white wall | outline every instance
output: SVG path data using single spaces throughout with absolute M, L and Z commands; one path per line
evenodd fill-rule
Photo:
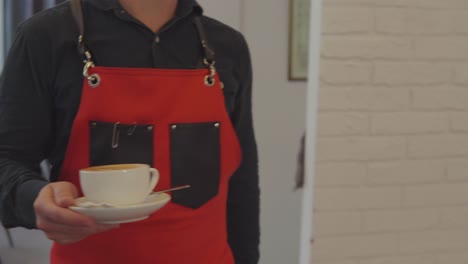
M 306 126 L 307 136 L 305 142 L 305 169 L 305 184 L 303 192 L 301 224 L 300 257 L 300 264 L 310 264 L 313 254 L 311 247 L 311 241 L 315 236 L 315 231 L 313 228 L 313 223 L 315 220 L 314 210 L 315 206 L 315 189 L 316 167 L 316 154 L 318 103 L 319 99 L 320 75 L 322 31 L 322 0 L 311 0 L 309 14 L 309 33 L 308 64 L 308 82 L 307 97 Z
M 291 82 L 287 81 L 288 59 L 288 43 L 289 1 L 279 0 L 258 0 L 254 1 L 245 1 L 244 12 L 244 33 L 250 45 L 254 68 L 254 115 L 258 141 L 260 158 L 260 168 L 262 195 L 262 264 L 277 263 L 298 263 L 300 230 L 301 194 L 293 191 L 297 155 L 300 138 L 304 130 L 306 84 L 301 82 Z
M 211 0 L 199 0 L 198 3 L 203 7 L 204 13 L 238 30 L 241 30 L 241 26 L 242 14 L 241 10 L 242 6 L 242 0 L 219 0 L 215 1 Z

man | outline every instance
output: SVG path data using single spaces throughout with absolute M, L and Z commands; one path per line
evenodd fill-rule
M 201 7 L 193 0 L 82 0 L 73 2 L 74 10 L 66 3 L 41 13 L 21 25 L 6 62 L 0 83 L 0 212 L 4 226 L 19 226 L 41 229 L 54 242 L 51 259 L 52 263 L 140 263 L 249 264 L 258 262 L 259 226 L 259 197 L 256 147 L 252 124 L 251 103 L 251 68 L 247 45 L 240 34 L 219 22 L 201 15 Z M 190 182 L 193 190 L 173 195 L 173 202 L 145 221 L 120 225 L 103 225 L 68 209 L 81 194 L 77 177 L 78 170 L 84 167 L 103 164 L 140 162 L 144 160 L 161 170 L 161 189 L 179 183 Z M 141 137 L 128 137 L 128 143 L 114 149 L 101 142 L 112 137 L 107 131 L 109 127 L 124 129 L 128 127 L 142 128 L 149 123 L 155 130 Z M 52 170 L 50 183 L 40 176 L 39 163 L 45 159 L 49 160 Z M 157 110 L 138 111 L 145 100 Z M 147 146 L 155 146 L 151 151 L 141 151 Z M 106 104 L 110 100 L 120 105 Z

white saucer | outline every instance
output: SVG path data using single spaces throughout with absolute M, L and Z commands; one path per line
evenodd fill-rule
M 171 196 L 165 193 L 149 195 L 143 203 L 134 205 L 110 207 L 96 207 L 88 208 L 77 206 L 68 207 L 74 211 L 89 216 L 96 220 L 97 223 L 106 224 L 113 224 L 128 223 L 142 220 L 148 218 L 153 213 L 159 210 L 171 200 Z M 75 203 L 86 202 L 86 197 L 82 197 L 77 199 Z

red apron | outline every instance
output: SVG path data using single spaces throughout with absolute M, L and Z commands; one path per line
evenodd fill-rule
M 233 264 L 234 260 L 227 241 L 226 208 L 229 179 L 240 164 L 241 152 L 237 138 L 225 106 L 222 88 L 214 69 L 182 70 L 120 68 L 90 67 L 86 75 L 89 81 L 84 81 L 80 106 L 73 125 L 68 147 L 59 180 L 73 182 L 79 189 L 79 170 L 99 162 L 127 161 L 113 152 L 120 148 L 113 143 L 132 145 L 132 140 L 126 137 L 135 136 L 134 143 L 138 145 L 141 138 L 150 138 L 152 165 L 160 171 L 161 178 L 156 190 L 165 189 L 185 181 L 195 185 L 195 189 L 185 193 L 174 194 L 173 201 L 144 221 L 125 224 L 114 230 L 92 236 L 77 243 L 66 245 L 54 244 L 51 253 L 51 264 L 103 264 L 107 263 L 138 264 Z M 212 171 L 216 172 L 212 178 L 207 178 L 196 171 Z M 183 163 L 195 171 L 188 174 L 184 170 Z M 138 148 L 133 148 L 133 152 L 127 158 L 139 155 Z M 207 84 L 207 75 L 213 77 L 214 85 Z M 101 127 L 101 132 L 95 133 L 93 129 Z M 120 136 L 116 139 L 116 127 Z M 100 146 L 103 141 L 111 143 Z M 114 155 L 114 160 L 108 158 Z M 102 134 L 107 135 L 103 140 Z

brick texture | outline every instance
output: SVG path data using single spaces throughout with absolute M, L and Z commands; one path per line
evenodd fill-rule
M 312 245 L 314 264 L 468 264 L 468 241 L 468 0 L 324 0 L 321 81 L 319 109 L 314 228 L 316 242 Z
M 368 164 L 366 184 L 373 185 L 407 185 L 429 183 L 436 183 L 442 181 L 444 178 L 446 170 L 446 162 L 435 159 L 436 160 L 407 160 L 384 162 L 373 162 Z M 460 177 L 458 173 L 459 173 L 461 164 L 451 164 L 451 170 L 454 170 L 452 178 Z

